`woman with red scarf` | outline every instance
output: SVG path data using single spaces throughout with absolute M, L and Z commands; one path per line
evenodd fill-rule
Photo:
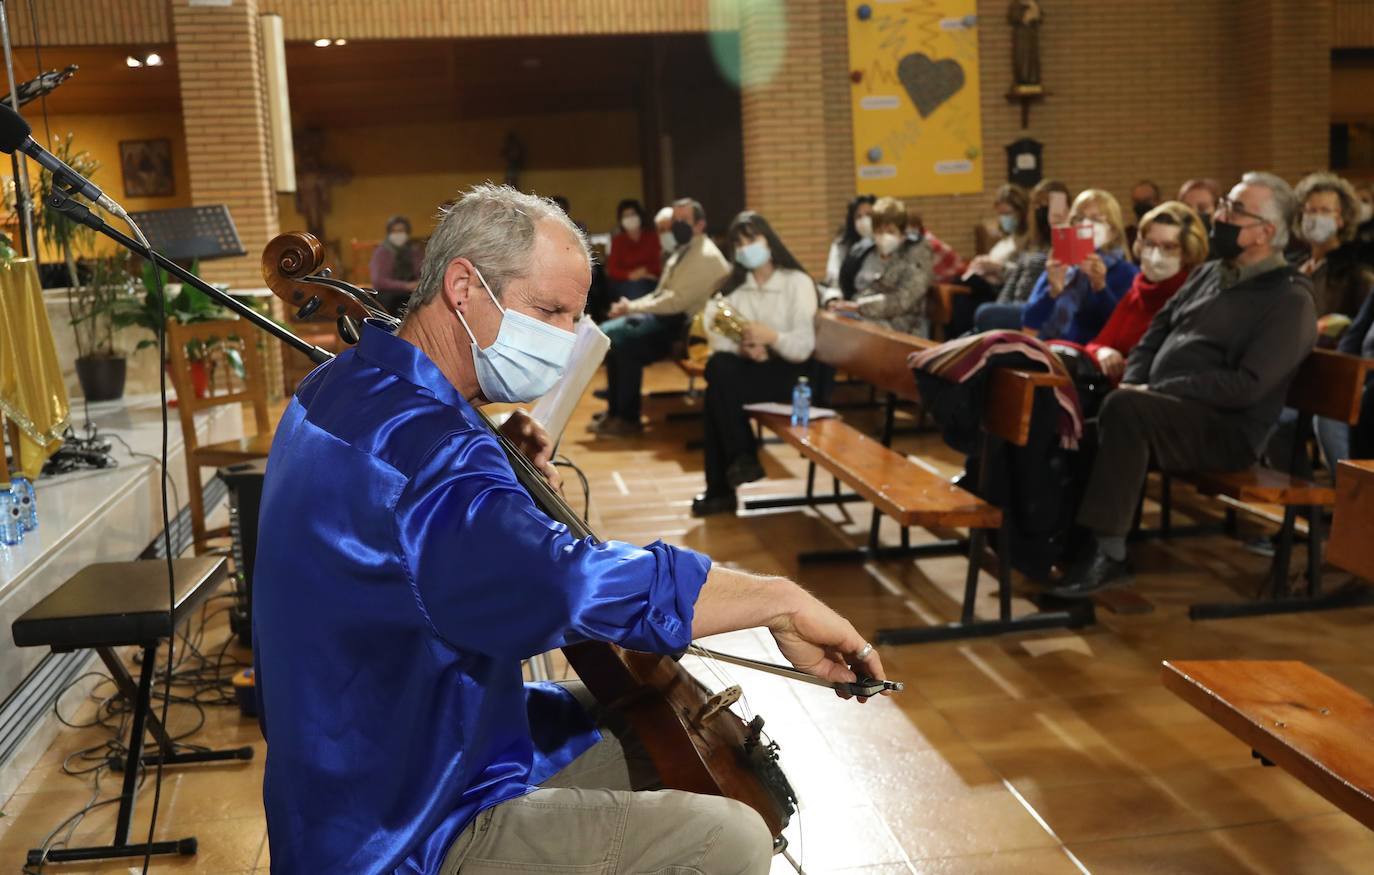
M 1134 248 L 1141 270 L 1101 331 L 1086 346 L 1087 352 L 1102 371 L 1116 383 L 1121 379 L 1130 352 L 1144 335 L 1152 320 L 1185 282 L 1193 268 L 1205 261 L 1208 255 L 1207 230 L 1198 214 L 1191 208 L 1178 201 L 1168 201 L 1149 211 L 1141 221 Z

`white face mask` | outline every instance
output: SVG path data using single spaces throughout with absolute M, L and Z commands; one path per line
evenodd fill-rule
M 676 237 L 669 231 L 664 231 L 659 233 L 659 237 L 661 248 L 664 252 L 673 252 L 677 247 Z
M 638 232 L 641 228 L 641 220 L 639 216 L 635 214 L 627 214 L 621 220 L 621 225 L 626 232 L 633 233 Z
M 1303 214 L 1301 228 L 1303 238 L 1312 243 L 1323 244 L 1329 241 L 1338 231 L 1335 217 L 1321 214 Z
M 1167 279 L 1177 274 L 1181 268 L 1181 254 L 1167 255 L 1158 247 L 1151 245 L 1144 245 L 1141 251 L 1141 267 L 1144 274 L 1150 282 L 1157 283 Z
M 1358 220 L 1360 224 L 1367 222 L 1374 218 L 1374 203 L 1366 202 L 1361 202 L 1358 213 Z
M 403 247 L 407 244 L 409 237 L 407 233 L 403 231 L 396 231 L 388 234 L 388 240 L 392 246 L 399 249 Z
M 1098 221 L 1092 221 L 1093 235 L 1093 244 L 1095 250 L 1101 250 L 1109 243 L 1112 238 L 1112 229 L 1108 224 Z
M 867 239 L 873 236 L 872 220 L 871 216 L 867 216 L 858 217 L 855 221 L 855 230 L 861 237 Z
M 503 314 L 495 342 L 485 349 L 480 348 L 460 310 L 454 311 L 471 339 L 472 356 L 478 383 L 484 397 L 493 402 L 506 403 L 522 403 L 535 400 L 546 394 L 561 377 L 572 354 L 576 335 L 519 312 L 502 307 L 474 266 L 474 271 L 493 302 Z
M 875 240 L 877 248 L 881 255 L 886 256 L 893 254 L 900 246 L 903 240 L 902 236 L 894 233 L 884 233 L 876 236 Z

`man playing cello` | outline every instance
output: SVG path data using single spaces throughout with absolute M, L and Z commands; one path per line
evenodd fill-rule
M 550 389 L 566 365 L 590 280 L 589 252 L 583 235 L 553 203 L 503 186 L 474 187 L 447 211 L 429 243 L 418 287 L 397 332 L 366 323 L 359 343 L 305 379 L 278 425 L 263 496 L 254 598 L 254 650 L 268 751 L 264 790 L 273 870 L 287 873 L 630 872 L 763 873 L 770 867 L 771 835 L 756 811 L 730 799 L 639 788 L 651 785 L 629 739 L 602 734 L 574 693 L 560 686 L 523 684 L 521 660 L 562 645 L 592 639 L 652 653 L 678 653 L 695 637 L 765 626 L 793 666 L 830 682 L 885 676 L 878 656 L 850 624 L 791 581 L 714 566 L 706 556 L 659 542 L 644 547 L 576 538 L 537 508 L 474 408 L 489 402 L 528 402 Z M 556 483 L 548 435 L 519 413 L 502 429 L 549 480 Z

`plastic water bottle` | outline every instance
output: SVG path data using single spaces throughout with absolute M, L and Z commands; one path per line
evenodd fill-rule
M 21 521 L 24 531 L 34 531 L 38 526 L 36 494 L 32 481 L 25 477 L 12 477 L 11 492 L 17 497 L 21 511 Z
M 22 522 L 23 513 L 16 493 L 12 490 L 2 490 L 0 494 L 0 545 L 13 546 L 20 544 L 23 539 L 24 530 Z
M 792 395 L 792 402 L 791 425 L 805 428 L 809 426 L 812 391 L 807 377 L 801 376 L 795 386 Z

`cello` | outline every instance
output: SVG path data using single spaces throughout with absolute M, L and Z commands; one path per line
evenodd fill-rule
M 652 761 L 664 788 L 732 798 L 758 811 L 774 837 L 775 853 L 786 849 L 782 833 L 796 809 L 796 796 L 780 766 L 778 745 L 764 735 L 761 715 L 747 723 L 728 707 L 742 695 L 737 685 L 714 694 L 672 657 L 631 651 L 608 643 L 590 641 L 566 646 L 562 650 L 573 670 L 602 707 L 614 712 L 631 727 Z M 357 340 L 357 319 L 373 319 L 394 324 L 396 320 L 385 313 L 370 292 L 334 279 L 321 270 L 324 248 L 312 234 L 293 231 L 270 240 L 261 258 L 265 284 L 302 318 L 316 313 L 337 319 L 340 336 L 350 343 Z M 595 537 L 590 528 L 519 450 L 487 420 L 518 479 L 540 509 L 579 538 Z

